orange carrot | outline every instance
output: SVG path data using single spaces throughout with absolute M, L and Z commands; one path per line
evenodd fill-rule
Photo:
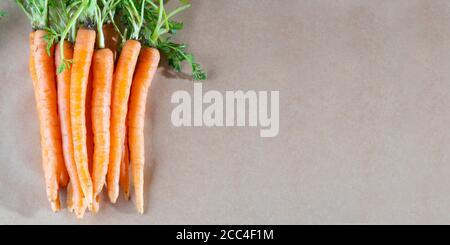
M 34 62 L 36 74 L 36 81 L 35 83 L 37 92 L 38 110 L 43 140 L 44 157 L 48 159 L 44 164 L 44 169 L 46 184 L 47 195 L 53 210 L 56 211 L 60 209 L 60 205 L 58 191 L 59 188 L 58 183 L 58 163 L 63 162 L 61 139 L 61 134 L 57 110 L 57 94 L 55 84 L 55 70 L 53 52 L 53 47 L 49 56 L 46 49 L 47 43 L 45 39 L 46 31 L 38 30 L 34 36 Z
M 124 133 L 128 108 L 128 103 L 133 76 L 139 54 L 142 45 L 138 41 L 132 40 L 128 40 L 124 45 L 118 61 L 114 75 L 111 110 L 111 137 L 110 160 L 108 168 L 107 183 L 109 199 L 114 204 L 118 198 L 119 192 L 120 165 L 122 157 L 122 151 L 124 143 Z
M 35 101 L 37 112 L 38 112 L 39 122 L 42 120 L 41 117 L 41 113 L 39 105 L 37 81 L 37 77 L 35 64 L 34 45 L 34 39 L 35 33 L 34 31 L 30 33 L 29 38 L 30 53 L 29 60 L 29 71 L 32 79 L 35 96 Z M 43 166 L 46 166 L 48 160 L 46 148 L 44 146 L 45 142 L 44 135 L 43 123 L 40 123 L 40 132 L 41 150 L 42 150 L 41 154 Z
M 125 200 L 129 200 L 130 198 L 129 191 L 130 193 L 130 182 L 129 175 L 130 177 L 129 166 L 130 162 L 129 161 L 129 153 L 128 138 L 127 129 L 125 129 L 125 142 L 123 148 L 121 164 L 120 177 L 120 185 L 122 188 L 124 195 Z
M 88 165 L 88 156 L 86 143 L 87 139 L 85 110 L 86 102 L 86 96 L 89 74 L 96 36 L 95 30 L 79 29 L 77 34 L 74 52 L 73 63 L 71 73 L 70 102 L 70 112 L 71 118 L 72 136 L 74 148 L 74 156 L 77 167 L 77 171 L 79 176 L 80 184 L 87 202 L 88 206 L 92 205 L 93 188 Z
M 47 148 L 45 145 L 46 143 L 44 135 L 45 134 L 44 123 L 42 123 L 42 111 L 40 105 L 38 85 L 37 84 L 37 76 L 35 62 L 35 48 L 34 42 L 35 32 L 30 32 L 30 53 L 29 68 L 33 83 L 34 90 L 35 94 L 35 99 L 36 107 L 38 114 L 40 128 L 41 154 L 43 167 L 46 178 L 46 185 L 49 186 L 48 181 L 47 175 L 48 169 L 48 153 Z M 53 211 L 57 211 L 61 208 L 59 206 L 59 197 L 55 197 L 58 199 L 55 203 L 51 202 L 52 208 Z M 47 188 L 47 195 L 49 195 L 48 192 Z
M 105 183 L 106 175 L 108 170 L 110 146 L 110 117 L 111 93 L 114 69 L 114 53 L 109 49 L 100 49 L 95 51 L 93 59 L 93 80 L 92 109 L 92 125 L 94 140 L 93 175 L 93 189 L 94 193 L 93 200 L 95 208 L 94 212 L 98 211 L 100 196 L 99 197 Z
M 70 67 L 57 75 L 57 81 L 58 105 L 61 129 L 62 137 L 62 142 L 65 164 L 66 162 L 66 168 L 70 177 L 70 191 L 68 188 L 68 196 L 67 200 L 72 206 L 78 218 L 82 218 L 84 214 L 85 208 L 83 192 L 81 188 L 76 165 L 74 158 L 74 151 L 72 137 L 70 111 L 70 99 L 71 73 Z M 73 59 L 73 45 L 66 41 L 62 44 L 64 45 L 64 57 L 67 59 Z M 61 58 L 60 49 L 56 49 L 55 53 L 56 67 L 60 66 L 62 62 Z
M 160 54 L 158 50 L 153 48 L 143 48 L 140 54 L 131 90 L 129 109 L 127 120 L 129 144 L 133 181 L 136 198 L 136 207 L 139 213 L 144 213 L 144 207 L 143 190 L 144 184 L 144 168 L 145 158 L 144 135 L 144 124 L 147 93 L 157 69 L 160 59 Z
M 100 206 L 100 197 L 102 196 L 98 195 L 97 197 L 92 200 L 92 206 L 90 211 L 95 214 L 97 214 L 99 212 Z
M 62 149 L 57 148 L 59 149 L 55 149 L 56 153 L 56 159 L 57 163 L 56 168 L 57 173 L 58 183 L 60 187 L 66 187 L 69 181 L 69 177 L 66 169 L 65 166 Z M 37 93 L 36 86 L 37 76 L 33 52 L 30 52 L 30 71 L 35 89 L 35 93 L 36 91 Z M 31 43 L 34 42 L 34 32 L 33 32 L 31 33 L 30 34 L 30 47 L 34 47 L 34 44 Z M 42 152 L 44 161 L 47 161 L 47 153 Z M 42 132 L 41 134 L 41 142 L 43 142 L 44 141 Z M 35 94 L 35 98 L 37 99 L 38 98 L 36 93 Z M 54 49 L 52 47 L 52 53 Z

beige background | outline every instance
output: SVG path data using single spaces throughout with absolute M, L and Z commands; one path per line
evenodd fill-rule
M 170 125 L 171 93 L 180 89 L 192 91 L 193 83 L 181 78 L 169 78 L 161 68 L 153 87 L 148 107 L 146 137 L 148 159 L 146 200 L 147 204 L 145 216 L 135 214 L 133 203 L 121 201 L 117 206 L 108 205 L 95 217 L 88 214 L 82 222 L 66 212 L 52 214 L 46 201 L 40 158 L 39 135 L 32 88 L 27 69 L 27 39 L 30 28 L 27 20 L 9 0 L 1 0 L 0 8 L 8 11 L 10 16 L 0 21 L 0 140 L 0 223 L 7 224 L 357 224 L 387 224 L 450 223 L 450 1 L 444 0 L 278 0 L 194 0 L 192 9 L 179 17 L 187 26 L 178 39 L 186 41 L 209 73 L 210 79 L 204 84 L 205 90 L 280 90 L 280 135 L 275 139 L 261 139 L 257 128 L 176 128 Z

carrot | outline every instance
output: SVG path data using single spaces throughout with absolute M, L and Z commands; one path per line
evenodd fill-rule
M 35 96 L 35 100 L 36 108 L 38 113 L 39 121 L 41 121 L 41 113 L 39 105 L 38 92 L 37 81 L 37 77 L 35 64 L 34 45 L 34 39 L 35 33 L 34 31 L 30 33 L 29 38 L 30 53 L 29 60 L 29 71 L 32 79 Z M 44 126 L 41 122 L 40 125 L 40 132 L 41 150 L 42 150 L 41 154 L 43 166 L 46 166 L 48 160 L 46 148 L 44 146 L 45 142 L 44 135 L 44 131 L 43 126 Z
M 100 194 L 105 183 L 105 180 L 108 169 L 110 146 L 110 117 L 111 93 L 114 68 L 114 53 L 109 49 L 100 49 L 95 51 L 93 59 L 93 85 L 92 104 L 92 125 L 94 141 L 93 172 L 92 176 L 94 193 L 93 200 L 97 209 L 93 211 L 98 211 L 98 207 L 100 199 Z
M 53 149 L 55 151 L 54 155 L 56 162 L 56 168 L 57 176 L 59 187 L 66 187 L 68 184 L 69 180 L 69 176 L 66 169 L 64 155 L 62 147 L 58 147 Z M 56 132 L 54 136 L 57 144 L 60 145 L 62 144 L 61 139 L 61 133 Z M 51 51 L 51 57 L 53 57 L 54 49 L 52 46 Z M 61 125 L 56 125 L 57 128 Z M 49 157 L 47 156 L 43 155 L 45 156 L 43 157 Z
M 110 159 L 108 169 L 107 182 L 109 199 L 113 203 L 115 203 L 119 194 L 120 165 L 122 156 L 122 151 L 124 143 L 124 133 L 128 108 L 128 103 L 133 75 L 141 47 L 141 45 L 138 41 L 132 40 L 126 41 L 119 57 L 114 76 L 112 95 L 111 114 L 111 140 Z
M 79 29 L 77 35 L 74 50 L 73 63 L 71 73 L 70 100 L 70 111 L 73 143 L 74 147 L 74 156 L 81 187 L 88 205 L 91 206 L 92 202 L 93 188 L 88 165 L 88 156 L 86 143 L 87 139 L 86 132 L 86 119 L 85 114 L 86 98 L 86 94 L 91 63 L 95 43 L 96 35 L 95 30 Z
M 60 209 L 60 205 L 58 193 L 58 163 L 63 162 L 60 160 L 62 157 L 61 134 L 57 109 L 57 94 L 55 84 L 55 72 L 53 52 L 53 47 L 50 51 L 50 57 L 46 51 L 47 41 L 44 39 L 48 32 L 41 30 L 37 30 L 34 36 L 34 62 L 36 74 L 36 85 L 38 105 L 37 103 L 43 141 L 43 151 L 47 151 L 42 156 L 48 161 L 44 161 L 44 169 L 46 184 L 47 195 L 53 210 L 56 211 Z
M 105 184 L 106 175 L 108 171 L 110 152 L 110 145 L 111 135 L 110 137 L 112 84 L 114 75 L 114 65 L 117 41 L 117 34 L 113 28 L 115 25 L 109 24 L 103 25 L 107 21 L 114 22 L 114 10 L 116 5 L 113 1 L 103 2 L 101 9 L 95 19 L 97 26 L 97 39 L 98 50 L 95 51 L 93 61 L 93 90 L 91 103 L 92 109 L 92 124 L 94 147 L 93 164 L 93 168 L 92 172 L 94 189 L 93 194 L 93 212 L 98 212 L 100 205 L 100 194 Z
M 61 138 L 57 113 L 56 104 L 55 71 L 54 73 L 53 50 L 54 52 L 53 42 L 48 42 L 45 37 L 49 33 L 42 31 L 48 27 L 48 2 L 44 1 L 36 2 L 32 5 L 26 4 L 22 1 L 15 1 L 18 5 L 25 13 L 29 18 L 32 23 L 33 29 L 40 30 L 30 34 L 30 72 L 32 77 L 35 94 L 35 98 L 40 125 L 42 156 L 42 161 L 45 177 L 47 196 L 51 204 L 53 212 L 60 209 L 59 194 L 58 196 L 59 185 L 64 186 L 68 184 L 68 178 L 65 169 L 61 146 Z
M 143 199 L 144 173 L 145 154 L 144 139 L 144 127 L 147 93 L 157 69 L 160 59 L 160 54 L 158 50 L 153 48 L 143 48 L 140 54 L 131 90 L 129 109 L 127 121 L 129 137 L 130 154 L 132 170 L 133 182 L 136 198 L 136 207 L 139 213 L 143 213 L 144 200 Z
M 35 33 L 34 31 L 30 33 L 30 52 L 29 67 L 31 78 L 32 78 L 35 95 L 35 102 L 38 114 L 39 121 L 40 127 L 40 133 L 41 149 L 42 153 L 41 154 L 43 167 L 45 176 L 47 177 L 48 167 L 48 153 L 47 149 L 45 145 L 46 143 L 44 135 L 45 131 L 44 127 L 44 123 L 42 123 L 42 111 L 40 106 L 40 101 L 38 98 L 39 94 L 37 82 L 37 75 L 35 63 L 35 48 L 34 41 Z M 55 203 L 51 203 L 53 211 L 57 211 L 60 209 L 59 204 Z M 46 182 L 48 182 L 48 178 L 46 177 Z M 48 183 L 45 184 L 48 186 Z M 47 194 L 48 196 L 48 189 Z
M 129 154 L 129 149 L 128 138 L 127 129 L 125 129 L 125 140 L 122 153 L 121 167 L 120 174 L 120 178 L 119 183 L 123 190 L 125 200 L 129 200 L 130 198 L 130 182 L 129 175 L 130 177 L 129 167 L 130 163 Z
M 73 209 L 79 218 L 83 217 L 85 208 L 83 192 L 81 188 L 76 165 L 74 158 L 74 151 L 72 139 L 72 135 L 70 111 L 70 97 L 71 75 L 70 68 L 57 75 L 57 81 L 58 105 L 62 137 L 62 143 L 66 168 L 70 177 L 70 192 L 68 191 L 68 195 L 72 195 L 66 199 L 73 205 Z M 65 55 L 64 56 L 69 59 L 73 59 L 73 45 L 66 41 L 63 42 Z M 56 49 L 55 55 L 56 65 L 57 67 L 61 65 L 62 60 L 61 59 L 60 49 Z
M 92 206 L 90 211 L 95 214 L 97 214 L 99 212 L 100 206 L 100 196 L 99 194 L 97 198 L 93 198 L 92 202 Z

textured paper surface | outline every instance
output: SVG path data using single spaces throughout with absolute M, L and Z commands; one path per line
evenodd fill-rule
M 153 85 L 147 109 L 146 148 L 147 159 L 145 200 L 147 204 L 145 216 L 136 214 L 133 202 L 126 203 L 121 196 L 117 205 L 103 205 L 100 213 L 95 217 L 88 213 L 82 222 L 65 211 L 53 215 L 46 200 L 40 157 L 39 134 L 32 87 L 27 68 L 29 22 L 10 1 L 1 0 L 0 8 L 8 11 L 8 16 L 0 21 L 0 224 L 333 224 L 383 224 L 450 223 L 450 71 L 450 2 L 446 0 L 383 0 L 375 1 L 343 0 L 290 0 L 280 1 L 258 0 L 194 0 L 192 9 L 180 16 L 187 26 L 178 39 L 191 44 L 190 48 L 209 73 L 210 78 L 204 85 L 204 90 L 280 90 L 280 132 L 277 138 L 261 139 L 257 128 L 176 128 L 171 125 L 171 96 L 174 91 L 182 89 L 192 92 L 193 84 L 187 80 L 168 76 L 164 69 L 160 69 Z

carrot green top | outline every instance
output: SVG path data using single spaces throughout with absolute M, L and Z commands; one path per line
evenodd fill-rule
M 131 31 L 124 29 L 125 36 L 130 39 L 138 39 L 147 46 L 159 49 L 166 57 L 170 66 L 177 72 L 181 72 L 182 68 L 182 63 L 185 61 L 190 64 L 192 71 L 192 76 L 194 80 L 205 80 L 207 76 L 200 66 L 195 60 L 194 56 L 186 51 L 188 45 L 175 43 L 170 40 L 179 30 L 183 29 L 183 23 L 172 20 L 175 15 L 191 7 L 190 3 L 185 0 L 180 0 L 181 5 L 172 11 L 168 12 L 165 7 L 164 1 L 160 0 L 155 1 L 145 0 L 124 0 L 122 6 L 124 21 L 126 27 L 131 27 Z
M 48 27 L 48 5 L 49 0 L 15 0 L 18 5 L 24 12 L 27 15 L 31 22 L 32 26 L 32 28 L 36 30 L 40 30 L 44 29 Z
M 48 34 L 46 35 L 48 51 L 52 45 L 58 42 L 58 40 L 64 40 L 66 39 L 71 42 L 75 41 L 76 32 L 75 25 L 70 25 L 70 21 L 75 7 L 74 1 L 70 0 L 49 0 L 49 14 L 48 12 L 49 25 L 46 29 Z M 70 30 L 67 36 L 61 38 L 61 32 L 62 34 L 67 27 Z
M 188 45 L 184 44 L 178 44 L 171 41 L 171 38 L 180 30 L 184 27 L 183 23 L 171 20 L 175 15 L 191 7 L 191 6 L 187 0 L 180 0 L 181 6 L 170 12 L 166 12 L 163 1 L 160 1 L 158 6 L 153 6 L 153 11 L 148 11 L 146 17 L 148 24 L 147 24 L 143 34 L 144 39 L 150 46 L 158 48 L 166 57 L 170 66 L 176 71 L 180 72 L 182 68 L 182 63 L 185 61 L 190 64 L 192 71 L 192 76 L 194 80 L 207 80 L 207 74 L 195 60 L 194 56 L 186 51 Z
M 191 6 L 188 0 L 179 0 L 180 6 L 168 12 L 163 0 L 15 0 L 18 5 L 25 13 L 31 21 L 33 29 L 41 29 L 47 31 L 48 52 L 51 46 L 62 39 L 74 42 L 77 28 L 82 27 L 92 29 L 97 28 L 98 48 L 104 48 L 105 44 L 102 26 L 106 23 L 112 23 L 121 37 L 123 42 L 130 39 L 137 40 L 147 46 L 159 49 L 164 56 L 166 56 L 169 66 L 181 73 L 183 62 L 187 62 L 191 67 L 193 80 L 205 80 L 207 76 L 192 54 L 187 51 L 187 45 L 172 42 L 172 38 L 179 30 L 183 29 L 183 23 L 172 20 L 173 17 Z M 62 61 L 58 74 L 70 66 L 71 61 L 64 58 L 64 52 L 60 51 Z M 63 51 L 64 46 L 62 41 L 59 49 Z
M 114 18 L 114 9 L 121 0 L 63 0 L 67 3 L 62 7 L 68 15 L 67 22 L 61 21 L 62 25 L 55 33 L 59 36 L 61 40 L 64 40 L 70 31 L 73 35 L 73 38 L 68 39 L 74 41 L 75 37 L 76 29 L 80 27 L 91 29 L 97 28 L 98 44 L 99 48 L 104 48 L 105 44 L 103 31 L 102 27 L 105 22 L 108 22 Z M 66 59 L 61 55 L 62 62 L 60 67 L 58 67 L 58 73 L 62 72 L 70 65 L 71 61 Z M 61 52 L 65 48 L 61 42 Z M 61 0 L 53 0 L 57 2 Z

